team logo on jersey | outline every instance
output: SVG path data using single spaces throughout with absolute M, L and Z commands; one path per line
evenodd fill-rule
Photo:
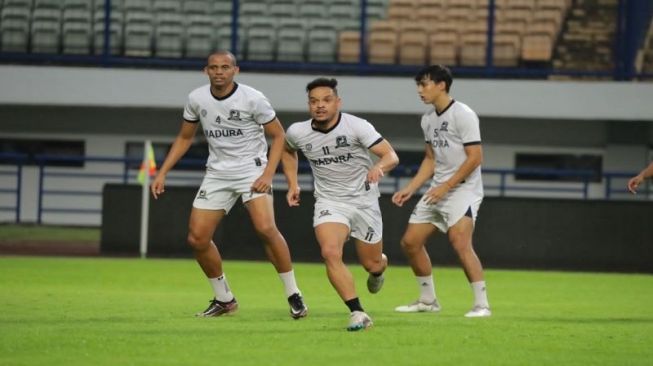
M 350 146 L 347 141 L 347 140 L 346 136 L 342 135 L 343 136 L 337 136 L 336 139 L 336 148 L 342 147 L 346 147 Z
M 206 191 L 204 190 L 200 190 L 198 194 L 197 199 L 200 199 L 207 200 L 206 193 Z
M 321 210 L 319 216 L 319 218 L 326 216 L 332 215 L 331 214 L 328 209 L 326 210 Z
M 440 131 L 443 131 L 448 132 L 448 122 L 446 121 L 444 121 L 441 126 L 440 129 Z
M 312 144 L 308 143 L 310 144 L 306 144 L 305 146 L 305 150 L 310 152 L 312 149 Z
M 201 115 L 202 117 L 206 117 L 207 113 L 208 112 L 204 109 L 201 110 Z
M 241 120 L 240 113 L 240 111 L 236 110 L 230 110 L 229 115 L 229 116 L 228 120 L 239 121 Z
M 215 121 L 216 123 L 221 124 L 221 117 L 218 115 Z

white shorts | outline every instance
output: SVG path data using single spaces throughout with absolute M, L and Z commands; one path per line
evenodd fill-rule
M 257 193 L 251 191 L 251 185 L 259 177 L 262 172 L 256 172 L 256 175 L 245 178 L 237 179 L 225 179 L 205 176 L 193 203 L 193 207 L 201 209 L 214 210 L 224 210 L 227 214 L 235 204 L 238 198 L 241 197 L 244 203 L 255 198 L 272 193 Z
M 483 197 L 469 191 L 458 189 L 446 197 L 435 204 L 428 204 L 424 202 L 424 195 L 420 200 L 414 209 L 409 219 L 409 223 L 415 224 L 422 223 L 430 223 L 437 227 L 441 232 L 446 233 L 450 227 L 457 223 L 470 209 L 472 218 L 475 222 Z
M 382 238 L 383 226 L 380 208 L 377 199 L 371 206 L 362 208 L 345 203 L 326 200 L 318 198 L 315 203 L 314 210 L 313 226 L 316 227 L 321 224 L 331 222 L 346 224 L 350 230 L 350 236 L 370 244 L 377 244 Z

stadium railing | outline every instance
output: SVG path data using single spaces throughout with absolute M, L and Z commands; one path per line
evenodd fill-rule
M 139 159 L 95 156 L 79 157 L 36 155 L 30 159 L 28 155 L 0 153 L 0 212 L 13 212 L 14 222 L 35 222 L 21 217 L 21 195 L 36 198 L 36 223 L 51 223 L 45 215 L 92 215 L 100 222 L 101 214 L 102 190 L 105 183 L 139 184 L 137 180 Z M 572 170 L 534 169 L 501 169 L 483 168 L 484 187 L 487 196 L 589 199 L 633 199 L 644 200 L 651 199 L 653 191 L 650 182 L 641 187 L 641 194 L 633 197 L 625 188 L 627 180 L 638 172 L 602 172 L 599 183 L 595 172 Z M 200 159 L 180 161 L 166 178 L 169 185 L 199 186 L 203 177 L 205 161 Z M 380 183 L 381 193 L 394 193 L 412 177 L 418 166 L 399 166 Z M 308 163 L 302 160 L 299 169 L 300 185 L 304 191 L 313 191 L 313 180 Z M 23 175 L 27 166 L 36 172 L 28 177 L 37 181 L 35 194 L 26 194 L 25 187 L 33 187 L 35 182 L 27 182 Z M 274 184 L 282 190 L 286 185 L 285 178 L 280 173 L 275 177 Z M 541 176 L 542 180 L 520 180 L 515 177 L 527 175 L 531 178 Z M 81 166 L 64 167 L 60 163 L 76 163 Z M 419 193 L 425 192 L 428 187 L 424 186 Z

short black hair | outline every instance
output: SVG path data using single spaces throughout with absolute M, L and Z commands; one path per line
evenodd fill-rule
M 232 64 L 233 66 L 237 66 L 237 59 L 235 55 L 229 51 L 227 50 L 219 50 L 212 52 L 207 58 L 207 62 L 213 56 L 229 56 L 232 60 Z
M 328 78 L 322 77 L 314 80 L 307 84 L 306 89 L 307 93 L 310 93 L 310 91 L 318 87 L 328 87 L 332 89 L 335 95 L 338 95 L 337 88 L 338 81 L 334 78 Z
M 444 81 L 446 85 L 446 89 L 447 93 L 448 93 L 453 82 L 451 71 L 446 66 L 440 65 L 432 65 L 423 68 L 419 71 L 415 77 L 415 81 L 419 82 L 426 78 L 430 79 L 436 83 Z

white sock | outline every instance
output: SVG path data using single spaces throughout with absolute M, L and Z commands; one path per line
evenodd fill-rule
M 227 282 L 226 275 L 224 274 L 216 278 L 210 278 L 208 279 L 214 291 L 215 297 L 218 301 L 225 302 L 231 301 L 234 297 Z
M 485 281 L 474 282 L 470 283 L 474 294 L 474 306 L 489 308 L 489 305 L 487 297 L 486 286 Z
M 294 274 L 294 270 L 291 270 L 291 271 L 283 273 L 278 273 L 279 276 L 284 286 L 286 297 L 288 297 L 296 293 L 300 293 L 300 291 L 297 286 Z
M 434 302 L 436 298 L 435 289 L 432 275 L 427 276 L 416 276 L 417 282 L 420 289 L 420 295 L 419 302 L 430 304 Z

